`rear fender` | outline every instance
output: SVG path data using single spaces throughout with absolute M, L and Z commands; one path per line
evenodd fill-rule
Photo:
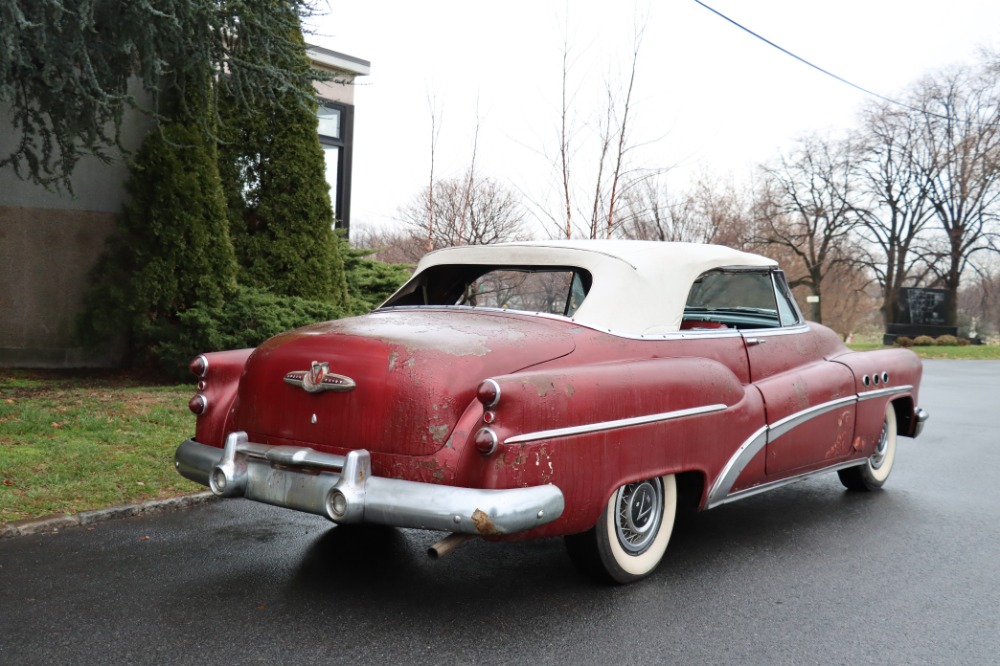
M 553 483 L 563 491 L 567 504 L 562 518 L 524 536 L 540 536 L 581 532 L 594 525 L 612 493 L 623 484 L 666 474 L 693 472 L 712 479 L 727 461 L 734 447 L 763 424 L 763 408 L 757 391 L 751 393 L 727 367 L 715 361 L 699 358 L 649 359 L 548 371 L 539 369 L 495 378 L 501 394 L 488 419 L 497 435 L 498 450 L 482 463 L 482 487 L 508 488 Z
M 831 359 L 848 367 L 854 375 L 855 389 L 859 399 L 855 431 L 856 440 L 862 433 L 879 433 L 887 404 L 891 401 L 896 413 L 899 436 L 914 437 L 918 421 L 916 414 L 919 387 L 922 376 L 922 362 L 916 354 L 907 349 L 885 349 L 865 352 L 850 352 Z M 855 448 L 860 451 L 867 451 L 874 447 L 877 437 L 871 434 L 866 442 L 855 441 Z
M 195 435 L 196 442 L 222 448 L 228 431 L 241 375 L 247 360 L 253 352 L 253 348 L 241 350 L 207 353 L 202 355 L 207 363 L 207 368 L 203 376 L 199 377 L 198 393 L 206 397 L 207 406 L 203 414 L 197 416 Z

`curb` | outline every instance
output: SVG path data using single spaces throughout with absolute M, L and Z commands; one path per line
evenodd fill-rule
M 198 493 L 163 499 L 152 500 L 138 504 L 114 506 L 102 509 L 86 511 L 74 515 L 66 514 L 58 514 L 35 519 L 30 519 L 3 524 L 0 524 L 0 539 L 43 533 L 54 533 L 64 528 L 84 526 L 115 519 L 184 508 L 206 503 L 218 499 L 210 490 Z

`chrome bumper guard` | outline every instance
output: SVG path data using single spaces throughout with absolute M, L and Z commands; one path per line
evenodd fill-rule
M 498 490 L 465 488 L 372 476 L 369 451 L 356 449 L 343 456 L 322 453 L 305 447 L 263 445 L 250 442 L 243 431 L 228 434 L 223 451 L 190 439 L 181 444 L 175 455 L 175 465 L 179 473 L 190 480 L 209 486 L 217 496 L 244 498 L 324 516 L 340 524 L 370 523 L 480 535 L 496 535 L 520 532 L 548 523 L 558 518 L 564 510 L 564 499 L 561 491 L 553 485 Z

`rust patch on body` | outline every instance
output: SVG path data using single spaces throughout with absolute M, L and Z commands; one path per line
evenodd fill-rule
M 434 441 L 439 443 L 443 441 L 449 430 L 449 425 L 440 425 L 438 426 L 429 426 L 428 431 Z
M 488 514 L 477 508 L 472 515 L 472 520 L 478 533 L 485 536 L 500 534 L 500 532 L 494 524 Z
M 551 391 L 555 390 L 556 388 L 554 381 L 545 377 L 533 377 L 526 380 L 527 383 L 535 387 L 539 398 L 544 398 Z
M 849 452 L 847 442 L 849 435 L 849 431 L 847 427 L 852 421 L 850 410 L 846 410 L 839 415 L 837 423 L 837 434 L 833 445 L 827 452 L 825 458 L 831 458 L 839 456 Z

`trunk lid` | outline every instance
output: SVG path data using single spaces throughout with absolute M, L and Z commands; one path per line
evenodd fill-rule
M 568 354 L 575 348 L 570 324 L 517 314 L 447 310 L 379 311 L 365 316 L 317 324 L 276 336 L 263 344 L 249 357 L 240 384 L 232 421 L 236 429 L 247 431 L 251 441 L 307 444 L 317 449 L 334 451 L 363 448 L 376 452 L 424 456 L 441 448 L 472 400 L 481 381 L 494 375 L 506 374 Z M 290 372 L 309 374 L 313 362 L 327 363 L 329 372 L 351 378 L 354 389 L 310 392 L 285 380 Z

